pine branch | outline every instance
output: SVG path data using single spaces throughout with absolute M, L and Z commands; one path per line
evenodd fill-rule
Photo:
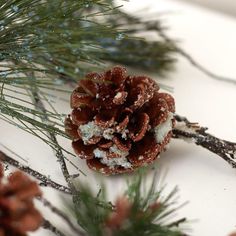
M 71 192 L 69 188 L 59 184 L 53 181 L 47 177 L 47 176 L 40 173 L 27 166 L 25 166 L 20 163 L 6 154 L 4 152 L 0 151 L 0 161 L 15 167 L 42 182 L 40 185 L 43 186 L 47 186 L 62 192 L 67 194 L 71 194 Z
M 49 132 L 48 133 L 48 134 L 51 140 L 57 147 L 56 151 L 55 152 L 56 156 L 61 168 L 62 173 L 72 193 L 72 194 L 74 201 L 77 201 L 76 197 L 77 193 L 76 187 L 74 185 L 72 181 L 72 179 L 67 168 L 65 160 L 66 158 L 63 153 L 63 151 L 61 147 L 59 145 L 56 137 L 53 133 Z M 44 105 L 41 100 L 38 94 L 38 91 L 37 86 L 36 88 L 32 88 L 33 101 L 36 109 L 42 112 L 45 112 L 46 109 L 45 109 Z M 46 122 L 45 121 L 50 123 L 50 121 L 49 117 L 45 114 L 42 118 L 42 122 Z
M 80 185 L 80 201 L 74 206 L 70 207 L 70 208 L 79 224 L 85 231 L 88 236 L 101 236 L 105 235 L 116 236 L 127 236 L 131 235 L 144 236 L 156 235 L 175 236 L 186 236 L 179 227 L 186 222 L 186 218 L 182 218 L 173 222 L 165 223 L 166 219 L 170 219 L 171 215 L 179 209 L 179 207 L 173 207 L 175 200 L 176 188 L 171 193 L 164 197 L 162 196 L 163 186 L 158 186 L 157 181 L 157 176 L 153 176 L 153 181 L 148 191 L 144 191 L 147 183 L 145 177 L 145 172 L 141 171 L 129 181 L 126 192 L 119 197 L 115 203 L 113 208 L 105 208 L 97 205 L 94 200 L 95 199 L 104 201 L 106 198 L 105 190 L 104 186 L 95 197 L 89 185 Z
M 41 1 L 37 0 L 22 0 L 21 3 L 16 1 L 10 0 L 8 4 L 0 7 L 1 36 L 0 45 L 4 50 L 1 59 L 11 61 L 12 59 L 20 61 L 25 61 L 29 64 L 34 65 L 34 69 L 42 71 L 52 76 L 64 75 L 68 78 L 72 78 L 76 81 L 78 76 L 81 77 L 87 72 L 99 67 L 103 67 L 103 61 L 110 60 L 139 67 L 144 67 L 158 71 L 164 71 L 169 68 L 168 64 L 172 64 L 173 60 L 169 55 L 171 51 L 164 41 L 160 41 L 155 43 L 146 41 L 135 37 L 130 37 L 126 34 L 128 25 L 133 25 L 133 18 L 129 17 L 120 10 L 120 7 L 116 7 L 113 0 L 92 0 L 88 1 L 84 0 L 80 1 L 72 0 L 68 1 L 62 0 Z M 141 45 L 145 46 L 145 51 L 138 53 Z M 140 29 L 136 28 L 136 32 L 142 31 L 142 22 L 140 22 Z M 50 15 L 53 10 L 54 16 Z M 18 45 L 13 43 L 17 41 Z M 127 57 L 128 54 L 131 58 Z
M 174 56 L 173 47 L 175 44 L 174 40 L 168 42 L 165 40 L 160 40 L 160 39 L 153 41 L 146 40 L 143 38 L 136 38 L 136 35 L 148 31 L 153 31 L 153 29 L 147 30 L 147 24 L 152 24 L 154 21 L 144 21 L 140 18 L 126 13 L 120 7 L 114 10 L 117 14 L 110 15 L 106 20 L 115 28 L 122 28 L 125 34 L 118 35 L 117 40 L 113 40 L 108 38 L 103 38 L 99 39 L 100 44 L 105 50 L 101 55 L 102 59 L 125 65 L 126 66 L 131 66 L 138 69 L 143 69 L 149 71 L 154 71 L 160 75 L 164 75 L 173 69 L 173 66 L 176 61 Z M 163 29 L 161 20 L 155 20 L 154 22 L 158 27 L 154 30 L 159 32 L 159 28 Z M 107 2 L 114 7 L 114 4 L 112 0 L 107 0 Z M 124 37 L 126 33 L 128 37 Z
M 62 220 L 64 220 L 73 232 L 75 232 L 75 233 L 80 235 L 81 236 L 85 235 L 84 234 L 84 232 L 82 231 L 73 224 L 70 219 L 66 214 L 56 207 L 51 204 L 53 203 L 51 203 L 46 199 L 42 197 L 38 198 L 38 200 L 42 202 L 44 206 L 48 208 L 54 213 L 59 216 Z
M 27 92 L 34 86 L 40 89 L 48 90 L 49 96 L 54 91 L 59 91 L 63 93 L 68 93 L 60 86 L 69 81 L 76 81 L 83 77 L 85 73 L 105 67 L 104 62 L 111 61 L 148 69 L 155 69 L 161 73 L 168 70 L 174 61 L 169 46 L 164 42 L 149 42 L 142 39 L 126 35 L 130 31 L 124 28 L 132 22 L 132 17 L 125 16 L 119 7 L 115 7 L 112 0 L 71 0 L 67 1 L 63 0 L 24 0 L 18 1 L 10 0 L 0 6 L 0 63 L 1 68 L 0 73 L 1 94 L 0 99 L 1 112 L 0 117 L 1 119 L 26 131 L 39 138 L 53 148 L 57 149 L 56 143 L 48 138 L 47 131 L 66 138 L 63 128 L 63 124 L 60 122 L 61 114 L 56 114 L 52 111 L 44 110 L 52 122 L 48 123 L 40 121 L 42 112 L 29 107 L 33 106 L 28 100 Z M 23 75 L 33 72 L 37 74 L 36 78 Z M 136 32 L 143 31 L 140 27 Z M 143 48 L 141 53 L 139 48 Z
M 54 226 L 49 220 L 45 219 L 44 220 L 42 227 L 43 228 L 50 231 L 57 236 L 67 236 L 59 230 L 58 231 L 57 227 Z
M 71 192 L 74 200 L 76 200 L 74 197 L 76 195 L 77 191 L 72 181 L 72 179 L 67 168 L 65 160 L 68 159 L 64 156 L 63 151 L 63 149 L 59 144 L 56 137 L 55 133 L 49 131 L 48 129 L 47 133 L 49 138 L 53 145 L 53 151 L 55 151 L 56 156 L 61 168 L 62 173 L 66 181 Z M 48 117 L 47 111 L 39 95 L 39 89 L 36 85 L 31 85 L 31 89 L 30 91 L 32 95 L 31 97 L 36 110 L 40 112 L 41 114 L 40 118 L 43 123 L 52 123 L 49 116 Z M 34 74 L 34 72 L 25 72 L 26 75 L 34 80 L 36 80 L 36 78 Z M 18 64 L 25 66 L 25 64 L 21 62 L 19 63 L 15 62 L 16 66 Z
M 174 130 L 173 131 L 173 137 L 175 138 L 182 139 L 185 141 L 194 143 L 216 154 L 222 158 L 227 162 L 234 168 L 236 168 L 236 143 L 230 142 L 216 137 L 206 132 L 207 128 L 199 126 L 198 123 L 192 123 L 185 118 L 178 115 L 175 115 L 175 120 L 176 118 L 177 123 Z

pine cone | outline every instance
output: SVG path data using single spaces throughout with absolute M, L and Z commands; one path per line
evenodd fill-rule
M 42 222 L 42 217 L 40 213 L 35 209 L 33 202 L 33 198 L 41 195 L 40 190 L 36 182 L 31 181 L 26 175 L 19 171 L 17 171 L 12 174 L 7 178 L 4 175 L 3 167 L 0 162 L 0 236 L 26 236 L 27 231 L 33 231 L 39 228 Z
M 113 230 L 120 229 L 129 218 L 134 218 L 138 220 L 142 219 L 146 220 L 145 219 L 146 216 L 154 213 L 155 214 L 161 208 L 162 204 L 159 202 L 154 202 L 151 204 L 145 209 L 137 209 L 135 205 L 127 198 L 128 197 L 122 196 L 117 199 L 114 206 L 115 211 L 110 214 L 107 219 L 105 223 L 105 226 L 110 229 L 110 233 Z M 112 235 L 112 233 L 109 234 Z
M 125 68 L 117 66 L 107 72 L 101 73 L 91 73 L 86 76 L 86 79 L 80 80 L 78 86 L 73 92 L 71 96 L 71 102 L 72 112 L 65 121 L 65 128 L 67 133 L 73 140 L 72 145 L 76 154 L 82 159 L 86 159 L 88 166 L 92 169 L 108 175 L 133 171 L 134 169 L 153 162 L 164 149 L 170 140 L 174 123 L 173 113 L 175 109 L 174 99 L 168 94 L 158 92 L 159 88 L 157 84 L 151 79 L 145 76 L 127 76 Z
M 106 224 L 105 224 L 108 228 L 113 229 L 121 228 L 123 224 L 128 218 L 131 212 L 132 205 L 126 197 L 121 197 L 117 199 L 115 203 L 115 210 L 113 213 L 109 215 L 107 221 L 106 219 Z

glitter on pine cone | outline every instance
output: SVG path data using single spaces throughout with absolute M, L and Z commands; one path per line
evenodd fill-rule
M 74 90 L 71 96 L 71 102 L 72 112 L 65 121 L 65 126 L 66 132 L 73 140 L 72 145 L 75 152 L 81 159 L 86 159 L 88 166 L 92 169 L 107 175 L 130 172 L 140 167 L 153 162 L 165 148 L 171 139 L 174 122 L 173 114 L 175 110 L 175 105 L 173 97 L 166 93 L 159 92 L 159 88 L 155 81 L 148 77 L 144 76 L 130 76 L 126 74 L 126 68 L 117 66 L 103 73 L 89 73 L 85 79 L 79 81 L 78 87 Z
M 28 231 L 33 231 L 37 229 L 41 226 L 42 222 L 42 217 L 40 213 L 34 208 L 33 198 L 42 194 L 36 182 L 30 180 L 30 178 L 21 172 L 17 171 L 12 174 L 8 177 L 4 177 L 4 172 L 3 167 L 0 162 L 0 236 L 26 236 Z

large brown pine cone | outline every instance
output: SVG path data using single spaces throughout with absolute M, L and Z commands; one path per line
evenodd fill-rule
M 33 231 L 37 229 L 42 223 L 42 217 L 40 213 L 34 208 L 33 198 L 42 194 L 36 182 L 31 181 L 26 175 L 19 171 L 17 171 L 12 174 L 7 178 L 4 175 L 3 167 L 0 162 L 0 236 L 26 236 L 27 231 Z
M 173 113 L 175 109 L 174 99 L 168 94 L 158 92 L 159 88 L 157 84 L 151 79 L 145 76 L 127 76 L 125 68 L 117 66 L 106 72 L 102 73 L 91 73 L 86 76 L 86 79 L 80 80 L 78 86 L 73 92 L 71 96 L 71 102 L 72 112 L 65 121 L 65 128 L 67 133 L 73 140 L 72 145 L 77 155 L 82 159 L 86 159 L 88 166 L 92 169 L 108 175 L 133 171 L 134 169 L 153 162 L 162 151 L 170 140 L 174 123 Z

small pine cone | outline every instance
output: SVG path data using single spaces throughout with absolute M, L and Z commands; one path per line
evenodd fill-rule
M 175 110 L 175 106 L 174 99 L 168 94 L 158 92 L 159 88 L 155 81 L 145 76 L 127 76 L 125 68 L 117 66 L 106 72 L 102 73 L 89 73 L 86 78 L 80 81 L 78 86 L 73 92 L 71 96 L 71 102 L 72 112 L 65 121 L 65 128 L 67 133 L 73 140 L 72 145 L 76 154 L 82 159 L 86 159 L 88 166 L 92 169 L 108 175 L 129 172 L 142 166 L 153 162 L 164 149 L 169 142 L 172 135 L 172 129 L 174 125 L 174 121 L 173 114 Z
M 3 167 L 0 162 L 0 236 L 26 236 L 27 231 L 33 231 L 39 228 L 42 223 L 42 217 L 40 213 L 34 208 L 33 198 L 42 194 L 36 182 L 34 182 L 27 176 L 20 171 L 16 171 L 6 178 L 4 175 Z
M 106 226 L 111 229 L 117 229 L 121 228 L 123 224 L 128 218 L 131 212 L 132 205 L 126 197 L 121 197 L 117 199 L 115 205 L 115 211 L 110 215 L 106 221 Z
M 123 196 L 117 199 L 114 206 L 115 211 L 110 214 L 105 222 L 105 225 L 110 231 L 122 228 L 122 227 L 129 218 L 131 218 L 139 220 L 145 219 L 147 215 L 154 214 L 158 211 L 162 205 L 162 204 L 158 202 L 154 202 L 151 204 L 145 209 L 136 209 L 132 202 L 130 202 L 128 198 L 124 196 Z M 109 234 L 112 235 L 112 234 L 113 233 Z

